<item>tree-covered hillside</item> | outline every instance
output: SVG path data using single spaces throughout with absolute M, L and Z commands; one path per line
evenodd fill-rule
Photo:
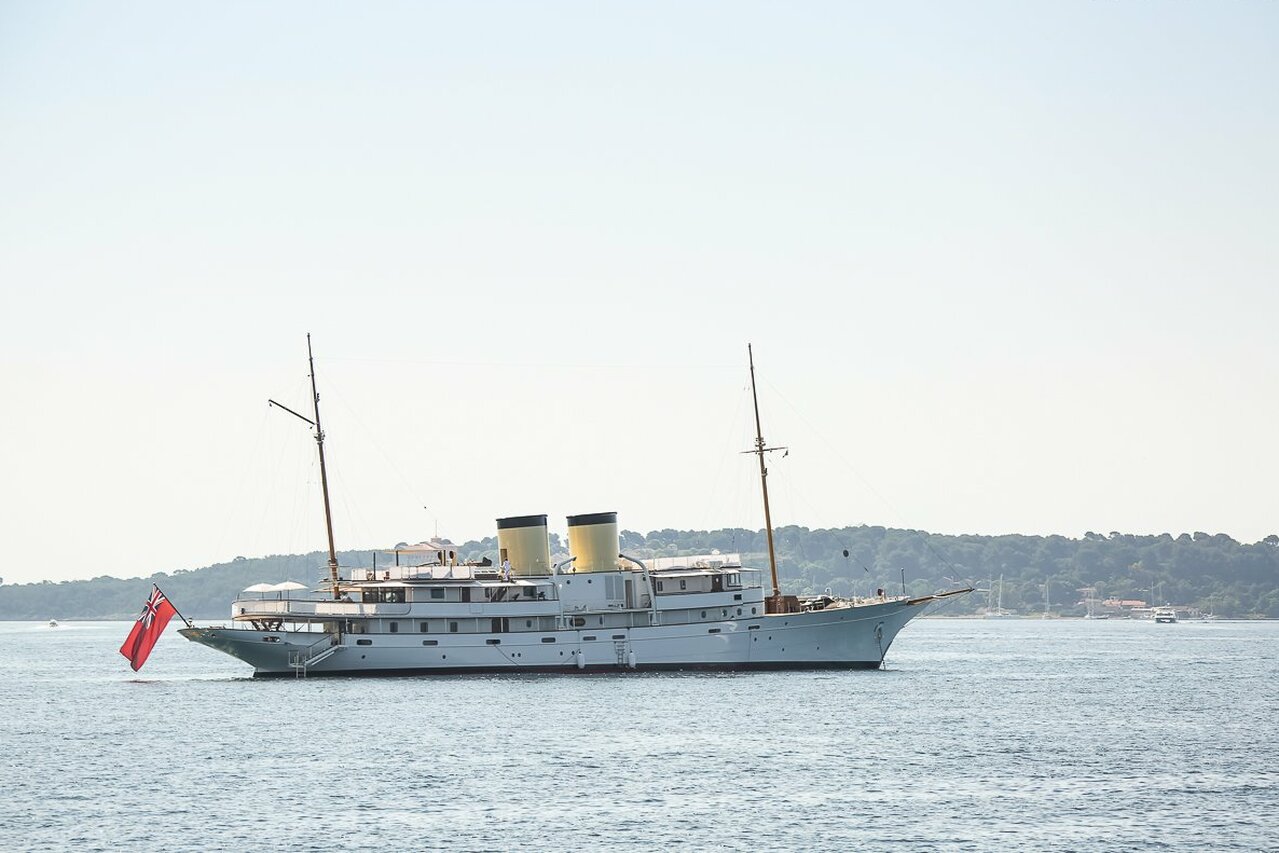
M 1138 535 L 1089 533 L 1079 540 L 1056 536 L 953 536 L 869 526 L 814 530 L 793 526 L 775 530 L 782 587 L 792 593 L 868 594 L 877 588 L 898 591 L 903 569 L 908 592 L 919 594 L 964 583 L 982 588 L 1003 576 L 1003 607 L 1024 613 L 1042 611 L 1046 584 L 1054 613 L 1082 614 L 1081 589 L 1095 586 L 1099 597 L 1116 597 L 1197 606 L 1225 617 L 1266 616 L 1279 619 L 1279 535 L 1251 544 L 1240 543 L 1223 534 Z M 237 592 L 253 583 L 292 580 L 319 584 L 325 573 L 325 553 L 238 558 L 228 563 L 128 580 L 104 577 L 83 581 L 0 586 L 0 619 L 117 619 L 135 616 L 154 580 L 189 618 L 224 619 Z M 767 568 L 765 535 L 762 530 L 666 531 L 621 532 L 621 551 L 640 559 L 718 551 L 741 553 L 746 564 Z M 495 537 L 463 543 L 459 550 L 464 559 L 496 556 Z M 954 603 L 946 612 L 955 614 L 979 612 L 987 597 L 978 593 Z M 369 551 L 340 553 L 342 566 L 368 566 Z M 553 535 L 552 549 L 562 552 L 562 543 Z

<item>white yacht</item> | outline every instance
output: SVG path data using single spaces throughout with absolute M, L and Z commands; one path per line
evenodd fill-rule
M 756 402 L 756 454 L 759 458 L 769 553 L 771 591 L 766 591 L 762 570 L 743 567 L 737 554 L 652 559 L 651 565 L 620 553 L 617 512 L 567 516 L 570 558 L 552 564 L 546 514 L 497 519 L 498 561 L 462 562 L 449 542 L 437 540 L 394 552 L 394 564 L 342 571 L 334 549 L 314 365 L 310 359 L 315 421 L 285 409 L 313 425 L 318 446 L 329 542 L 328 579 L 320 591 L 299 597 L 243 593 L 232 605 L 231 626 L 184 628 L 182 636 L 244 660 L 259 676 L 682 669 L 879 668 L 897 632 L 934 602 L 971 591 L 967 588 L 916 597 L 887 595 L 881 590 L 873 598 L 801 597 L 780 593 L 768 506 L 766 454 Z
M 1159 607 L 1153 609 L 1153 622 L 1163 624 L 1176 623 L 1178 619 L 1176 610 L 1171 607 Z

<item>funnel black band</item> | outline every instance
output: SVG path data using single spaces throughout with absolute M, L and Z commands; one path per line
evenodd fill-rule
M 518 528 L 535 527 L 539 526 L 544 527 L 547 525 L 547 515 L 543 514 L 539 515 L 534 515 L 503 518 L 496 520 L 497 529 L 501 530 Z
M 600 513 L 586 514 L 567 517 L 567 526 L 572 527 L 600 524 L 617 523 L 617 512 L 604 512 Z

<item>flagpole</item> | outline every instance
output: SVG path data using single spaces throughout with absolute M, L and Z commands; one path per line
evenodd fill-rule
M 157 583 L 152 585 L 163 594 L 166 600 L 173 609 L 176 615 L 178 615 L 189 628 L 193 628 L 194 627 L 193 623 L 189 620 L 173 605 L 172 600 L 158 587 Z

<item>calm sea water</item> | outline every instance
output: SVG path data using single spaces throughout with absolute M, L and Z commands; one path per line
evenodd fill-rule
M 603 849 L 1002 850 L 1279 849 L 1279 623 L 1179 623 L 932 619 L 913 622 L 892 646 L 887 671 L 282 680 L 254 681 L 239 663 L 168 632 L 139 677 L 116 652 L 128 623 L 0 624 L 0 850 L 225 850 Z

